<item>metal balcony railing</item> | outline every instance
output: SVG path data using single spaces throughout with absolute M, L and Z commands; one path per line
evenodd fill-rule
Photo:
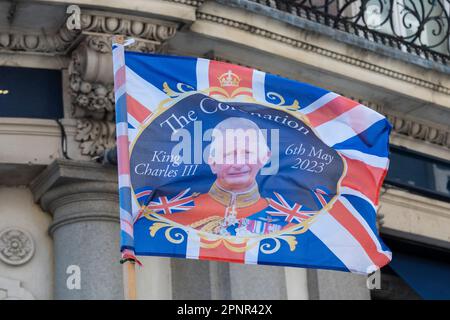
M 450 60 L 450 0 L 251 0 L 251 1 L 307 19 L 366 39 L 410 53 L 415 54 L 423 58 L 447 65 Z

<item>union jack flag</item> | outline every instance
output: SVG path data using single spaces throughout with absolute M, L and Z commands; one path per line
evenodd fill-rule
M 307 210 L 302 210 L 303 206 L 297 203 L 291 205 L 285 200 L 283 196 L 275 192 L 274 191 L 275 197 L 279 200 L 277 201 L 273 199 L 269 199 L 269 206 L 274 210 L 266 212 L 272 216 L 278 216 L 285 217 L 285 221 L 289 223 L 300 223 L 305 220 L 308 219 L 314 215 L 315 211 Z
M 194 208 L 194 199 L 192 195 L 186 196 L 191 188 L 188 188 L 177 195 L 171 198 L 164 196 L 160 197 L 153 201 L 148 204 L 147 208 L 157 213 L 162 214 L 171 214 L 175 213 L 189 210 Z
M 389 263 L 393 256 L 376 232 L 375 218 L 379 203 L 379 194 L 388 166 L 390 124 L 384 116 L 357 102 L 324 89 L 244 67 L 207 59 L 143 54 L 124 50 L 131 40 L 122 44 L 115 43 L 113 49 L 118 167 L 121 231 L 121 251 L 144 255 L 176 256 L 192 259 L 209 259 L 256 264 L 282 265 L 340 270 L 367 274 Z M 306 232 L 294 236 L 298 243 L 307 243 L 307 250 L 303 253 L 301 248 L 288 252 L 284 250 L 269 253 L 262 249 L 271 240 L 247 239 L 253 245 L 241 244 L 246 250 L 238 253 L 220 246 L 212 248 L 203 247 L 198 243 L 216 241 L 207 235 L 189 232 L 182 242 L 176 245 L 163 237 L 148 237 L 148 230 L 153 221 L 140 218 L 146 208 L 139 201 L 132 201 L 132 179 L 135 175 L 130 162 L 132 150 L 128 147 L 142 138 L 143 128 L 149 123 L 149 119 L 157 119 L 161 106 L 181 107 L 181 103 L 169 95 L 165 87 L 175 88 L 180 84 L 185 84 L 194 89 L 193 94 L 186 95 L 185 99 L 198 95 L 207 95 L 212 103 L 225 100 L 240 104 L 242 100 L 251 97 L 262 112 L 273 112 L 271 93 L 275 92 L 290 102 L 301 102 L 291 116 L 307 120 L 307 127 L 314 129 L 313 136 L 338 153 L 346 169 L 339 182 L 339 189 L 332 192 L 321 186 L 309 188 L 315 203 L 314 209 L 288 201 L 279 194 L 274 195 L 269 208 L 272 215 L 287 224 L 301 222 L 322 208 L 322 213 Z M 194 206 L 193 197 L 185 190 L 175 197 L 150 197 L 169 180 L 148 178 L 143 184 L 154 188 L 151 194 L 142 194 L 145 204 L 151 200 L 147 208 L 163 214 L 171 214 L 188 210 Z M 155 138 L 169 146 L 172 142 L 161 131 Z M 190 183 L 195 183 L 195 189 L 207 190 L 193 175 Z M 252 230 L 265 230 L 266 225 L 255 222 Z M 212 125 L 217 118 L 212 117 L 203 123 Z M 227 118 L 229 113 L 220 113 L 221 120 Z M 231 82 L 234 86 L 224 85 L 223 79 Z M 335 200 L 332 205 L 324 206 L 330 203 L 331 197 Z M 280 128 L 287 128 L 280 123 Z

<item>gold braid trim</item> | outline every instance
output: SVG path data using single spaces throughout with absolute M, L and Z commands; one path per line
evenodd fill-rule
M 207 224 L 211 222 L 216 222 L 220 220 L 222 220 L 222 218 L 218 216 L 212 216 L 195 222 L 189 225 L 193 228 L 197 228 L 203 225 Z

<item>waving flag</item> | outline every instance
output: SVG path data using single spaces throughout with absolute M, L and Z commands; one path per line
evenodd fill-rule
M 391 127 L 385 117 L 353 100 L 314 86 L 240 66 L 199 58 L 168 56 L 126 52 L 123 45 L 113 45 L 115 83 L 120 209 L 122 236 L 121 248 L 124 256 L 151 255 L 248 263 L 330 269 L 368 274 L 390 262 L 391 253 L 381 240 L 376 229 L 376 214 L 380 189 L 388 167 L 388 141 Z

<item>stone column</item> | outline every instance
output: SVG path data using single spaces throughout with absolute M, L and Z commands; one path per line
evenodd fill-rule
M 122 271 L 120 259 L 119 241 L 120 237 L 119 214 L 116 168 L 112 166 L 108 168 L 93 162 L 62 160 L 56 160 L 43 171 L 31 184 L 31 188 L 34 194 L 35 200 L 39 202 L 42 208 L 53 216 L 53 222 L 48 230 L 53 239 L 55 271 L 54 280 L 54 299 L 123 299 Z M 79 270 L 80 286 L 78 289 L 76 277 Z

